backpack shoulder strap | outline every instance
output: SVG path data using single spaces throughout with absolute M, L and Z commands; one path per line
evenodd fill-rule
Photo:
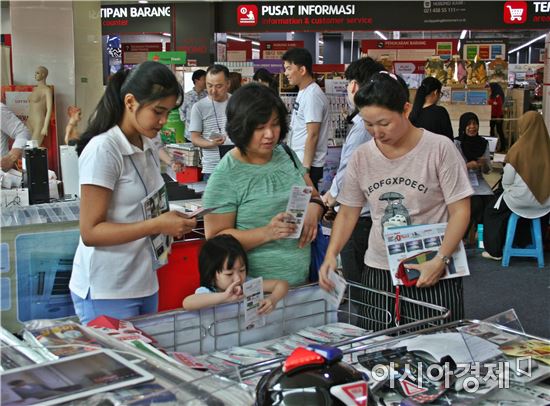
M 285 151 L 289 156 L 292 161 L 295 168 L 298 169 L 298 167 L 293 154 L 292 153 L 289 146 L 287 144 L 281 143 L 281 145 Z

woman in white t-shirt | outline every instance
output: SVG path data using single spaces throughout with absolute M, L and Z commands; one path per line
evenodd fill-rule
M 69 285 L 76 313 L 84 324 L 101 315 L 123 319 L 156 311 L 158 302 L 157 262 L 154 257 L 150 236 L 165 235 L 181 237 L 196 225 L 196 221 L 185 217 L 180 213 L 171 210 L 151 219 L 145 215 L 140 201 L 154 192 L 165 193 L 157 149 L 151 141 L 166 122 L 168 114 L 181 103 L 183 92 L 171 70 L 158 62 L 144 62 L 130 71 L 121 70 L 112 76 L 87 128 L 76 147 L 79 157 L 79 181 L 81 188 L 80 221 L 80 240 L 75 256 Z
M 414 127 L 408 119 L 411 106 L 407 99 L 406 86 L 400 77 L 385 72 L 374 74 L 369 83 L 361 88 L 354 97 L 354 101 L 373 139 L 359 147 L 349 161 L 342 188 L 337 198 L 341 208 L 333 226 L 330 243 L 320 273 L 320 286 L 328 290 L 334 287 L 328 278 L 328 273 L 336 268 L 336 257 L 348 239 L 365 203 L 369 202 L 373 222 L 366 254 L 362 282 L 366 287 L 388 292 L 395 292 L 390 274 L 383 234 L 385 228 L 404 225 L 448 222 L 444 237 L 436 256 L 420 265 L 410 265 L 410 269 L 416 269 L 421 273 L 414 287 L 400 287 L 403 296 L 442 306 L 452 310 L 451 319 L 460 319 L 463 315 L 463 295 L 461 278 L 440 280 L 452 254 L 460 242 L 468 224 L 470 215 L 470 196 L 473 192 L 469 182 L 464 161 L 454 145 L 439 135 Z M 386 313 L 374 310 L 383 306 L 380 302 L 382 295 L 365 292 L 363 296 L 364 303 L 363 316 L 369 320 L 363 327 L 378 330 L 388 327 Z M 419 308 L 401 303 L 401 317 L 405 320 L 427 318 L 426 314 L 419 313 Z

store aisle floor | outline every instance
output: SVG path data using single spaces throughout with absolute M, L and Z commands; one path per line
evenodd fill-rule
M 545 268 L 537 268 L 536 258 L 512 258 L 509 268 L 503 268 L 500 261 L 494 261 L 481 257 L 482 250 L 470 248 L 467 252 L 471 276 L 464 278 L 465 314 L 468 319 L 482 319 L 513 308 L 516 312 L 523 327 L 526 332 L 543 337 L 550 338 L 550 253 L 545 254 Z

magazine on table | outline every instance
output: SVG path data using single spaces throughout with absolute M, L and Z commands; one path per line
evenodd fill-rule
M 0 370 L 6 370 L 24 366 L 43 362 L 50 359 L 45 357 L 30 347 L 29 344 L 21 340 L 6 329 L 0 326 L 0 347 L 1 363 Z
M 140 367 L 128 361 L 108 349 L 75 355 L 39 364 L 18 368 L 4 372 L 2 376 L 2 405 L 10 405 L 29 404 L 52 405 L 68 402 L 77 399 L 85 398 L 102 392 L 106 392 L 154 380 L 154 376 Z
M 73 322 L 61 324 L 48 327 L 23 331 L 23 339 L 32 347 L 51 360 L 85 352 L 98 350 L 102 346 L 96 339 L 86 332 L 84 328 L 78 324 Z
M 436 224 L 414 225 L 384 229 L 384 237 L 392 281 L 394 286 L 403 284 L 396 275 L 401 262 L 406 261 L 412 263 L 421 263 L 430 259 L 437 254 L 442 243 L 447 225 L 447 223 L 440 223 Z M 462 240 L 450 258 L 450 262 L 446 267 L 445 275 L 440 279 L 447 279 L 466 276 L 470 275 L 466 254 Z
M 155 218 L 170 210 L 167 188 L 164 184 L 162 187 L 151 193 L 141 201 L 141 203 L 145 220 Z M 168 260 L 168 257 L 173 239 L 170 235 L 159 234 L 148 236 L 149 240 L 150 239 L 152 251 L 156 260 L 162 265 L 166 264 Z

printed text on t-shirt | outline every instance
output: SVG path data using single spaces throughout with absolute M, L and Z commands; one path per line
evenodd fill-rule
M 375 191 L 385 186 L 396 185 L 402 185 L 410 187 L 424 193 L 424 194 L 428 192 L 428 187 L 422 183 L 412 179 L 403 177 L 394 177 L 390 178 L 382 179 L 368 186 L 367 191 L 367 196 L 368 196 Z

